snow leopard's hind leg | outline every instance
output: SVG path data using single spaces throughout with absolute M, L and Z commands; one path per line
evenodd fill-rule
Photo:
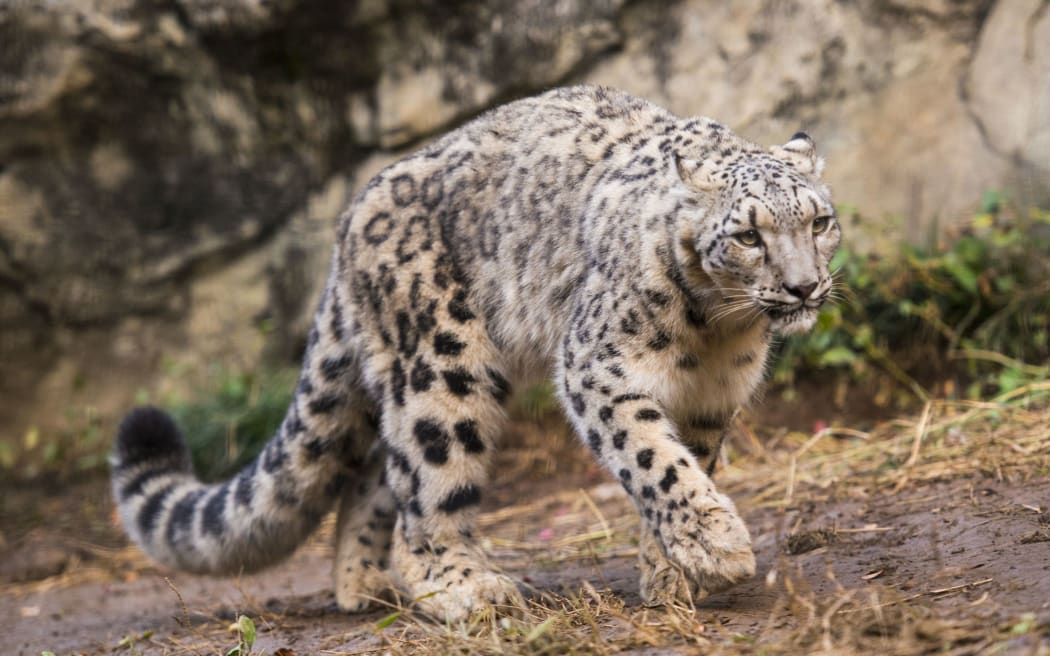
M 499 371 L 497 350 L 487 332 L 482 313 L 470 306 L 465 292 L 451 287 L 431 290 L 440 297 L 419 302 L 420 307 L 430 308 L 435 315 L 433 326 L 426 334 L 375 354 L 370 364 L 374 378 L 388 382 L 381 429 L 387 456 L 386 478 L 396 500 L 398 511 L 391 556 L 391 569 L 409 600 L 414 600 L 425 613 L 449 622 L 461 621 L 478 611 L 522 606 L 516 583 L 493 567 L 474 538 L 473 531 L 491 454 L 506 419 L 502 406 L 509 386 Z
M 352 612 L 363 611 L 391 597 L 392 583 L 389 573 L 389 560 L 396 510 L 393 495 L 385 480 L 385 451 L 377 444 L 371 453 L 357 482 L 345 488 L 339 505 L 336 532 L 336 554 L 333 568 L 336 598 L 340 609 Z

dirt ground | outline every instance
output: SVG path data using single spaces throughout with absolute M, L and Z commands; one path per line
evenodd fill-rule
M 496 468 L 494 489 L 481 520 L 485 543 L 495 562 L 519 579 L 532 606 L 514 619 L 482 619 L 470 627 L 441 627 L 403 608 L 350 616 L 337 610 L 330 588 L 332 519 L 287 562 L 261 574 L 234 579 L 208 579 L 157 569 L 126 543 L 112 520 L 106 480 L 86 480 L 49 494 L 42 488 L 5 489 L 0 540 L 0 635 L 7 654 L 224 654 L 238 642 L 229 625 L 242 613 L 254 619 L 258 632 L 255 651 L 278 655 L 400 653 L 857 653 L 1050 654 L 1050 407 L 1013 400 L 996 404 L 931 403 L 920 415 L 878 425 L 870 432 L 830 428 L 815 434 L 757 429 L 755 420 L 741 420 L 715 482 L 734 497 L 752 532 L 759 567 L 755 579 L 700 602 L 695 609 L 643 609 L 638 593 L 635 536 L 638 520 L 627 498 L 554 423 L 516 425 Z

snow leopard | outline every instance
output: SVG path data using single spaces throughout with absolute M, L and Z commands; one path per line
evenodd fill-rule
M 228 481 L 206 484 L 196 478 L 183 437 L 168 415 L 153 406 L 134 409 L 120 424 L 112 457 L 113 489 L 124 528 L 151 558 L 166 566 L 197 573 L 236 574 L 270 566 L 294 551 L 333 506 L 337 506 L 334 582 L 338 605 L 360 612 L 393 588 L 442 621 L 461 621 L 476 613 L 520 608 L 524 597 L 515 580 L 492 564 L 474 530 L 493 452 L 497 450 L 513 382 L 536 370 L 550 378 L 574 432 L 630 496 L 640 515 L 639 556 L 641 598 L 648 604 L 691 603 L 755 575 L 751 537 L 734 504 L 712 483 L 712 469 L 732 418 L 760 386 L 773 336 L 810 330 L 833 285 L 828 265 L 840 242 L 840 228 L 813 139 L 801 132 L 771 149 L 751 143 L 708 117 L 681 118 L 654 104 L 609 87 L 574 86 L 511 102 L 487 112 L 381 171 L 362 188 L 339 219 L 330 271 L 308 336 L 300 377 L 284 419 L 256 459 Z

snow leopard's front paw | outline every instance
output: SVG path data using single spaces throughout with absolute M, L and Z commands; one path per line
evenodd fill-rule
M 513 614 L 524 607 L 524 601 L 514 580 L 492 568 L 480 548 L 463 542 L 447 545 L 433 545 L 425 549 L 410 549 L 404 541 L 395 538 L 392 556 L 394 570 L 404 591 L 424 613 L 450 623 L 461 622 L 476 614 L 490 613 Z
M 647 605 L 662 605 L 676 602 L 690 604 L 754 576 L 756 565 L 749 532 L 728 497 L 713 492 L 683 508 L 684 513 L 673 513 L 672 521 L 661 523 L 655 536 L 652 529 L 644 528 L 640 543 L 641 594 Z
M 681 568 L 671 562 L 664 553 L 663 547 L 653 534 L 651 529 L 643 522 L 640 533 L 639 548 L 640 592 L 644 605 L 652 607 L 659 606 L 680 605 L 691 606 L 694 601 L 690 585 Z

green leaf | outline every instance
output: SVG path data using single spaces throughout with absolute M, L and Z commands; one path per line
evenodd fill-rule
M 256 629 L 253 621 L 248 617 L 244 615 L 240 615 L 238 618 L 238 629 L 241 635 L 242 641 L 246 644 L 249 649 L 253 646 L 256 636 Z
M 1023 372 L 1012 368 L 1007 368 L 1000 372 L 997 383 L 1001 392 L 1008 392 L 1016 389 L 1026 382 Z
M 870 324 L 862 324 L 857 330 L 853 336 L 853 340 L 852 341 L 855 346 L 862 349 L 866 347 L 871 346 L 874 342 L 874 330 Z
M 988 213 L 982 213 L 975 216 L 973 220 L 973 226 L 980 228 L 990 228 L 994 223 L 994 218 L 992 214 Z
M 819 366 L 839 366 L 849 364 L 855 361 L 857 357 L 855 353 L 847 347 L 841 346 L 836 346 L 822 353 L 818 361 Z
M 378 632 L 390 626 L 399 619 L 401 615 L 401 611 L 396 611 L 386 616 L 377 622 L 373 632 Z
M 822 332 L 829 331 L 841 323 L 841 313 L 838 307 L 832 306 L 823 308 L 818 315 L 816 329 Z
M 984 191 L 981 201 L 980 211 L 983 213 L 993 214 L 999 211 L 1002 201 L 1002 195 L 999 191 L 993 190 Z
M 240 656 L 242 653 L 240 644 L 232 648 L 226 652 L 225 656 Z
M 439 594 L 446 592 L 445 590 L 434 590 L 424 594 L 417 597 L 413 600 L 413 603 L 417 603 L 420 601 L 425 600 Z
M 958 284 L 965 290 L 975 295 L 978 291 L 977 274 L 965 265 L 955 253 L 948 253 L 944 258 L 942 262 L 945 269 Z
M 1020 616 L 1020 621 L 1012 626 L 1010 632 L 1015 635 L 1023 635 L 1028 633 L 1035 627 L 1036 621 L 1036 617 L 1034 613 L 1025 613 Z
M 809 348 L 819 351 L 823 351 L 828 348 L 831 344 L 834 336 L 832 332 L 828 331 L 826 332 L 821 332 L 811 335 L 809 341 Z
M 972 266 L 979 267 L 983 263 L 985 254 L 987 247 L 985 243 L 977 238 L 968 236 L 960 239 L 954 246 L 952 250 L 957 253 L 963 261 Z
M 538 625 L 532 628 L 526 636 L 524 640 L 526 644 L 533 642 L 550 630 L 559 617 L 555 616 L 551 616 Z

